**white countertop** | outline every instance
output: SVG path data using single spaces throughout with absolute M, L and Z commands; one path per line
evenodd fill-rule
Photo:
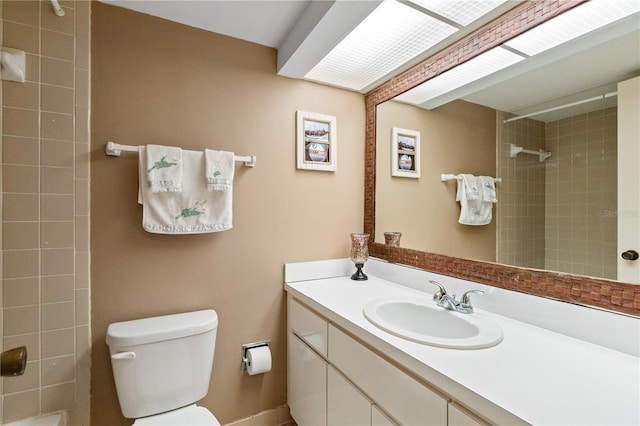
M 352 334 L 411 370 L 449 395 L 464 402 L 472 401 L 482 413 L 494 405 L 531 424 L 542 425 L 640 425 L 640 358 L 499 315 L 477 309 L 495 319 L 503 329 L 504 339 L 498 346 L 482 349 L 464 350 L 440 348 L 412 342 L 390 334 L 371 324 L 362 314 L 363 307 L 372 300 L 387 297 L 415 297 L 423 299 L 430 296 L 424 292 L 369 275 L 369 280 L 362 282 L 353 281 L 347 276 L 324 278 L 316 276 L 312 280 L 285 283 L 285 288 L 289 293 Z M 497 419 L 509 419 L 501 415 L 497 409 Z

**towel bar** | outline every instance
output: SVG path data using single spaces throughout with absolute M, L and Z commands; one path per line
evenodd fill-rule
M 122 152 L 139 152 L 139 147 L 137 146 L 117 144 L 117 143 L 110 141 L 106 143 L 106 154 L 112 156 L 120 156 Z M 257 159 L 256 156 L 236 156 L 233 158 L 237 161 L 243 162 L 246 167 L 254 167 Z
M 441 174 L 441 181 L 444 181 L 461 179 L 461 177 L 460 175 L 452 174 Z M 493 178 L 495 183 L 500 183 L 502 182 L 502 178 Z
M 538 155 L 540 160 L 538 161 L 543 162 L 552 155 L 551 152 L 548 152 L 541 149 L 537 151 L 532 150 L 517 146 L 514 144 L 510 144 L 510 157 L 517 157 L 519 153 L 524 153 Z

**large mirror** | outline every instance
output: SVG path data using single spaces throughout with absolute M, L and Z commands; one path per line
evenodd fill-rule
M 495 36 L 499 40 L 448 71 L 408 84 L 449 56 L 461 55 L 466 45 L 485 34 L 499 31 L 500 23 L 532 12 L 529 1 L 471 36 L 367 96 L 367 185 L 376 189 L 365 201 L 365 229 L 373 234 L 373 252 L 381 257 L 418 266 L 449 264 L 438 272 L 450 272 L 451 264 L 459 265 L 454 274 L 463 278 L 478 278 L 475 272 L 468 277 L 461 266 L 507 274 L 533 273 L 549 282 L 573 282 L 559 294 L 547 294 L 545 287 L 533 293 L 639 314 L 640 306 L 599 300 L 570 288 L 583 281 L 602 289 L 619 278 L 619 257 L 624 248 L 618 247 L 618 213 L 626 210 L 618 198 L 618 181 L 628 178 L 618 166 L 618 83 L 640 76 L 640 27 L 637 13 L 546 51 L 523 58 L 509 59 L 524 46 L 511 37 L 534 27 L 516 29 L 516 34 Z M 456 200 L 461 173 L 494 177 L 498 202 L 483 205 L 493 215 L 486 225 L 462 225 L 464 213 Z M 392 136 L 404 130 L 420 133 L 420 178 L 392 176 L 392 169 L 397 166 L 398 156 Z M 512 64 L 478 78 L 483 71 L 473 71 L 474 62 L 488 62 L 483 58 L 505 54 Z M 402 231 L 401 249 L 385 248 L 383 232 Z M 458 77 L 470 74 L 474 77 L 444 90 Z M 620 283 L 621 291 L 630 290 L 637 298 L 638 288 Z M 508 280 L 497 279 L 496 284 L 509 288 Z M 562 16 L 567 3 L 553 13 Z M 638 169 L 637 155 L 631 169 Z

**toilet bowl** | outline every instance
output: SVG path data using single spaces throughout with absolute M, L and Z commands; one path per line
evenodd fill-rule
M 218 321 L 217 313 L 213 310 L 198 311 L 113 323 L 108 326 L 106 341 L 109 347 L 114 378 L 121 410 L 125 417 L 136 419 L 134 425 L 221 425 L 215 416 L 208 410 L 195 404 L 207 394 L 212 370 Z
M 210 411 L 203 407 L 192 404 L 192 405 L 168 412 L 143 418 L 136 419 L 133 425 L 154 426 L 164 426 L 187 425 L 199 426 L 202 425 L 221 425 L 217 419 Z

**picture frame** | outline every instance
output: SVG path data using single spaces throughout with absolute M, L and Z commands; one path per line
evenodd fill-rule
M 310 112 L 301 111 L 297 111 L 297 169 L 324 171 L 335 171 L 337 167 L 337 155 L 336 118 L 332 116 Z
M 394 127 L 392 131 L 391 176 L 411 178 L 420 178 L 420 132 L 412 130 Z

